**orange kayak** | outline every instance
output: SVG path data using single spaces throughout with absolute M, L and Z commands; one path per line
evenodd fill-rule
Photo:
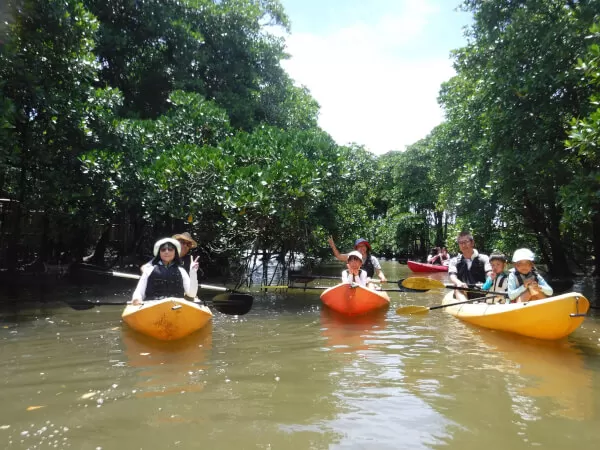
M 323 303 L 330 308 L 340 313 L 347 315 L 359 315 L 383 308 L 389 307 L 390 301 L 389 297 L 386 292 L 374 290 L 359 286 L 352 287 L 350 284 L 342 283 L 328 289 L 323 292 L 320 297 Z

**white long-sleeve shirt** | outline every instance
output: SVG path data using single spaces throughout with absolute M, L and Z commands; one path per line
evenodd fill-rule
M 361 286 L 366 287 L 368 280 L 367 274 L 365 270 L 359 269 L 359 275 L 357 276 L 350 274 L 348 270 L 344 270 L 342 273 L 342 283 L 357 284 Z

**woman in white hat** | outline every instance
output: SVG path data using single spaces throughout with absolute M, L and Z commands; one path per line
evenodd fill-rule
M 197 273 L 198 264 L 192 264 L 189 275 L 181 265 L 181 261 L 179 255 L 181 251 L 181 246 L 179 242 L 172 238 L 165 238 L 157 241 L 154 246 L 154 258 L 151 263 L 144 266 L 142 275 L 134 292 L 132 299 L 132 305 L 141 304 L 144 299 L 156 299 L 168 297 L 176 297 L 181 298 L 185 296 L 193 299 L 196 296 L 198 288 Z
M 508 293 L 510 301 L 523 302 L 542 299 L 553 295 L 553 290 L 547 283 L 542 276 L 537 273 L 534 263 L 535 257 L 534 253 L 530 249 L 522 248 L 515 251 L 513 257 L 514 268 L 510 271 L 508 279 Z

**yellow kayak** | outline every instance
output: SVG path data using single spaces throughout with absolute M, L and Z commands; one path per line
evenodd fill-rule
M 545 299 L 522 303 L 500 304 L 470 303 L 444 308 L 452 315 L 466 322 L 486 328 L 510 332 L 531 337 L 548 340 L 555 340 L 568 336 L 581 325 L 589 308 L 589 301 L 581 293 L 568 293 Z M 443 298 L 443 304 L 455 303 L 452 291 Z
M 122 319 L 133 329 L 148 336 L 161 340 L 174 340 L 183 338 L 204 327 L 211 319 L 213 315 L 209 308 L 180 298 L 169 298 L 160 300 L 147 301 L 140 305 L 127 305 L 122 315 Z

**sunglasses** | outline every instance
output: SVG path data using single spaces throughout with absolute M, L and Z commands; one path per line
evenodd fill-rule
M 168 244 L 163 246 L 160 248 L 160 251 L 174 251 L 175 249 L 176 248 L 172 245 Z
M 192 244 L 190 242 L 182 240 L 178 240 L 178 241 L 182 246 L 191 247 L 192 247 Z

